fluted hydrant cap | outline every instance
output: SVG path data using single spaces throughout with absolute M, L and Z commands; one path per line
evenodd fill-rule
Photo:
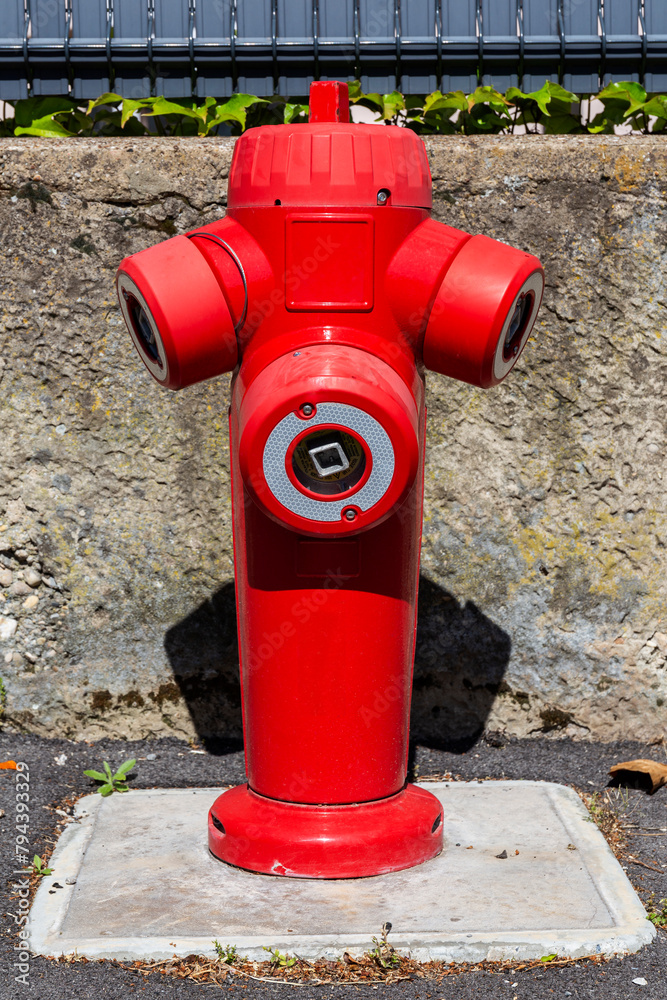
M 311 111 L 309 123 L 258 127 L 245 132 L 236 143 L 230 174 L 227 208 L 265 207 L 277 205 L 319 207 L 372 207 L 379 204 L 430 209 L 432 204 L 431 177 L 423 142 L 413 131 L 403 127 L 349 122 L 347 111 L 347 85 L 333 81 L 312 84 L 310 92 Z

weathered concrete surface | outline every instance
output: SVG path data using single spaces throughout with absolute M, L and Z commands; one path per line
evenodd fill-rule
M 76 804 L 75 819 L 62 835 L 50 862 L 54 874 L 42 880 L 30 914 L 30 948 L 45 955 L 76 954 L 90 958 L 162 959 L 193 954 L 215 956 L 214 939 L 236 947 L 242 955 L 261 960 L 268 946 L 309 959 L 371 949 L 373 936 L 390 915 L 393 945 L 422 961 L 433 959 L 461 962 L 537 959 L 549 954 L 573 957 L 634 952 L 657 935 L 621 866 L 574 790 L 545 781 L 428 782 L 426 786 L 443 804 L 444 849 L 438 857 L 408 870 L 360 879 L 316 880 L 257 875 L 217 861 L 207 848 L 207 812 L 216 796 L 213 788 L 133 790 L 128 796 L 87 796 Z
M 517 369 L 502 387 L 488 393 L 429 374 L 429 430 L 421 603 L 413 717 L 413 734 L 429 741 L 469 735 L 484 725 L 520 734 L 551 731 L 601 738 L 654 739 L 664 735 L 667 692 L 667 508 L 663 479 L 667 441 L 667 145 L 658 137 L 492 137 L 426 141 L 434 175 L 436 217 L 458 227 L 499 238 L 540 255 L 547 273 L 546 299 L 536 333 Z M 7 725 L 71 736 L 240 733 L 233 601 L 226 418 L 227 378 L 171 395 L 151 382 L 130 347 L 114 299 L 112 280 L 121 257 L 222 215 L 233 140 L 2 140 L 0 149 L 0 670 L 7 692 Z

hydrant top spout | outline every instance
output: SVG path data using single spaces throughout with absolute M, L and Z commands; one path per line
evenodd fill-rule
M 309 97 L 309 123 L 326 122 L 349 123 L 349 99 L 348 84 L 337 81 L 319 81 L 311 83 Z

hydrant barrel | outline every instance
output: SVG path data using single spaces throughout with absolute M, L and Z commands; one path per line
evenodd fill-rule
M 271 798 L 313 803 L 346 803 L 380 799 L 400 791 L 405 781 L 421 512 L 421 458 L 423 451 L 423 393 L 416 398 L 388 364 L 357 349 L 333 345 L 315 345 L 280 359 L 259 374 L 237 408 L 232 405 L 232 451 L 238 464 L 234 471 L 234 504 L 239 622 L 248 778 L 252 789 Z M 297 719 L 300 739 L 290 738 Z
M 542 295 L 544 273 L 535 257 L 483 236 L 473 236 L 430 219 L 431 180 L 423 142 L 408 128 L 349 123 L 347 85 L 333 81 L 312 84 L 310 123 L 250 128 L 237 142 L 231 164 L 226 218 L 123 260 L 117 279 L 121 308 L 135 346 L 150 374 L 162 385 L 176 389 L 233 369 L 230 415 L 233 524 L 243 718 L 248 783 L 222 793 L 209 813 L 209 847 L 216 858 L 256 872 L 297 877 L 342 878 L 386 873 L 424 862 L 443 849 L 442 805 L 431 793 L 407 782 L 409 724 L 422 515 L 425 438 L 424 367 L 485 388 L 501 382 L 518 361 L 532 331 Z

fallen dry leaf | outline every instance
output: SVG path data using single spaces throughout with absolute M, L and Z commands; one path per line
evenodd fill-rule
M 17 770 L 17 763 L 12 760 L 8 760 L 0 763 L 0 769 L 10 769 Z
M 667 765 L 647 759 L 639 759 L 617 764 L 611 767 L 609 772 L 612 776 L 616 776 L 625 771 L 633 773 L 640 773 L 648 775 L 652 784 L 651 792 L 654 793 L 661 787 L 667 783 Z

